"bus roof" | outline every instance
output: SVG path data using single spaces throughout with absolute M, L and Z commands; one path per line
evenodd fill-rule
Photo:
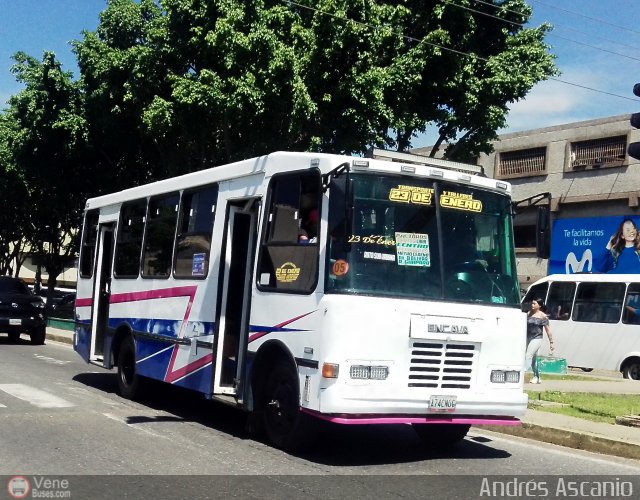
M 255 176 L 267 178 L 276 173 L 311 168 L 318 168 L 322 174 L 327 174 L 343 163 L 350 162 L 352 171 L 376 171 L 414 177 L 441 179 L 489 189 L 507 195 L 511 195 L 511 183 L 459 171 L 459 163 L 440 160 L 435 164 L 424 165 L 351 156 L 306 152 L 275 152 L 267 155 L 210 168 L 134 187 L 121 191 L 89 199 L 84 209 L 92 209 L 120 203 L 130 200 L 187 189 L 213 183 Z
M 596 273 L 576 273 L 574 274 L 553 274 L 542 278 L 532 283 L 529 288 L 538 284 L 554 281 L 555 282 L 607 282 L 611 283 L 620 282 L 640 282 L 640 274 L 618 274 Z

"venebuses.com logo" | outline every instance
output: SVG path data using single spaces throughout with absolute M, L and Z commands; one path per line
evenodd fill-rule
M 12 476 L 7 483 L 7 490 L 10 497 L 15 499 L 34 498 L 45 498 L 66 499 L 71 498 L 70 484 L 68 479 L 43 476 L 35 476 L 28 478 L 24 476 Z
M 25 477 L 21 476 L 14 476 L 8 481 L 7 488 L 9 495 L 13 498 L 17 499 L 21 499 L 26 498 L 29 493 L 31 489 L 29 481 Z

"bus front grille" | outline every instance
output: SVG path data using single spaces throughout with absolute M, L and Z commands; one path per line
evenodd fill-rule
M 458 389 L 470 389 L 472 377 L 476 359 L 476 346 L 472 344 L 451 343 L 443 342 L 416 341 L 412 344 L 408 387 L 418 387 Z

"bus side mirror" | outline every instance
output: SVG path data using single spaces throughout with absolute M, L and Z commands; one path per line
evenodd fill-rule
M 544 206 L 539 206 L 537 209 L 536 232 L 536 257 L 543 259 L 548 259 L 550 255 L 550 211 L 548 207 Z

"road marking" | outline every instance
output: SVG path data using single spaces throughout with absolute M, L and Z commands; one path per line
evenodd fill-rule
M 12 396 L 25 401 L 35 406 L 42 408 L 54 408 L 73 407 L 75 405 L 65 400 L 47 392 L 39 389 L 22 384 L 0 384 L 0 390 Z
M 0 403 L 0 408 L 6 408 L 7 406 L 3 404 Z
M 133 424 L 128 422 L 126 418 L 120 417 L 111 413 L 102 413 L 102 415 L 109 419 L 125 425 L 129 428 L 151 435 L 158 438 L 166 439 L 170 440 L 171 438 L 161 433 L 156 432 L 146 428 L 140 424 Z
M 66 361 L 60 360 L 46 356 L 45 356 L 38 354 L 34 354 L 34 357 L 51 364 L 64 365 L 68 364 L 72 361 Z

